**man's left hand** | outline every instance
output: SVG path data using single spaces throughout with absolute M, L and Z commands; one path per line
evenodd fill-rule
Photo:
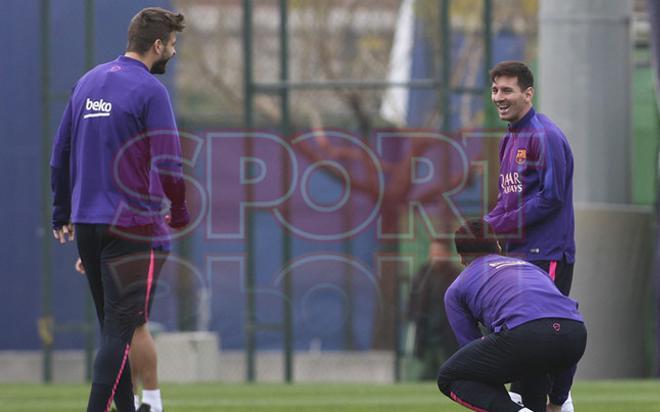
M 73 241 L 75 237 L 74 228 L 73 224 L 69 223 L 69 224 L 53 229 L 53 234 L 55 239 L 58 240 L 62 245 L 68 241 Z

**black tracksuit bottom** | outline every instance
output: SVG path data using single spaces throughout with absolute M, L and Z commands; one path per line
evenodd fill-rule
M 489 334 L 464 346 L 440 367 L 437 383 L 440 390 L 453 400 L 475 411 L 494 411 L 501 412 L 518 411 L 521 407 L 511 400 L 504 384 L 517 380 L 520 382 L 524 406 L 536 412 L 545 412 L 548 374 L 553 385 L 549 392 L 551 402 L 555 404 L 563 404 L 572 383 L 575 367 L 585 350 L 587 334 L 584 323 L 572 320 L 547 318 L 531 321 L 511 329 Z
M 555 285 L 563 295 L 568 296 L 572 285 L 574 264 L 567 261 L 565 257 L 561 260 L 542 260 L 530 261 L 530 263 L 534 264 L 548 273 Z M 520 395 L 522 390 L 519 382 L 512 382 L 510 388 L 510 392 L 514 392 Z
M 133 234 L 138 234 L 145 237 L 141 240 L 133 239 L 117 232 L 112 226 L 97 224 L 76 224 L 76 237 L 79 254 L 84 267 L 100 324 L 101 336 L 100 345 L 93 366 L 92 386 L 87 408 L 87 412 L 107 412 L 110 408 L 113 398 L 119 411 L 124 412 L 135 412 L 130 369 L 128 358 L 130 343 L 136 326 L 142 324 L 147 316 L 150 303 L 148 298 L 155 284 L 156 271 L 149 233 L 152 227 L 131 228 Z

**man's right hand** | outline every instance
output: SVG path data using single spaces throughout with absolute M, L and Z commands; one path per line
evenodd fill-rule
M 178 208 L 171 208 L 170 213 L 166 218 L 166 221 L 169 226 L 175 229 L 180 229 L 187 225 L 190 221 L 190 217 L 186 206 Z
M 81 258 L 78 258 L 75 264 L 75 270 L 84 275 L 86 274 L 86 272 L 81 260 Z
M 551 403 L 548 403 L 546 408 L 546 412 L 561 412 L 562 406 L 560 405 L 555 405 Z

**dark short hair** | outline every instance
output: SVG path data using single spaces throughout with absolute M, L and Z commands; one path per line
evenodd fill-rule
M 180 32 L 185 28 L 184 19 L 184 15 L 160 8 L 156 7 L 151 7 L 140 10 L 132 19 L 129 25 L 127 51 L 143 54 L 147 52 L 154 42 L 159 38 L 165 44 L 169 39 L 170 35 L 173 31 Z
M 458 254 L 465 257 L 467 256 L 474 257 L 480 255 L 499 253 L 500 251 L 496 236 L 490 225 L 486 221 L 481 218 L 474 218 L 466 221 L 455 233 L 454 239 L 456 248 Z
M 534 87 L 534 77 L 529 67 L 522 62 L 518 61 L 504 61 L 497 64 L 491 69 L 489 73 L 491 81 L 494 81 L 496 77 L 503 76 L 517 78 L 518 85 L 520 86 L 521 90 L 525 90 L 530 87 Z

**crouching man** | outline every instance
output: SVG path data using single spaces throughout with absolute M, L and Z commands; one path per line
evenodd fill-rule
M 561 293 L 547 274 L 533 264 L 517 259 L 500 256 L 501 249 L 488 223 L 480 219 L 469 221 L 455 233 L 456 249 L 465 268 L 449 288 L 445 296 L 445 305 L 448 318 L 461 348 L 439 368 L 437 381 L 439 389 L 454 401 L 472 410 L 481 411 L 560 411 L 571 387 L 577 363 L 585 351 L 587 332 L 576 302 Z M 522 386 L 523 408 L 510 399 L 504 384 L 519 380 Z M 479 323 L 489 332 L 483 337 Z

